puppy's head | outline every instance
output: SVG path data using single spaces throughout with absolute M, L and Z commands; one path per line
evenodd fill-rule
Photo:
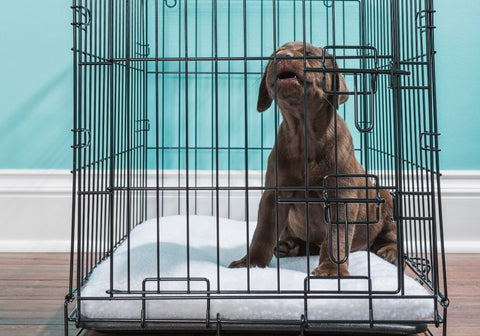
M 306 62 L 307 68 L 322 68 L 323 49 L 311 45 L 307 43 L 305 46 L 305 52 L 303 42 L 289 42 L 280 47 L 275 53 L 277 57 L 276 65 L 272 59 L 267 65 L 260 86 L 257 107 L 258 112 L 262 112 L 269 108 L 274 98 L 282 111 L 290 111 L 299 116 L 303 115 L 304 96 L 305 88 L 307 95 L 307 102 L 315 103 L 316 101 L 330 99 L 329 95 L 324 92 L 323 87 L 324 76 L 322 72 L 307 72 L 305 77 L 303 59 L 304 51 L 307 57 Z M 325 79 L 327 82 L 325 84 L 327 91 L 335 89 L 342 92 L 348 91 L 344 78 L 341 74 L 335 75 L 331 73 L 327 73 Z M 333 65 L 333 60 L 330 58 L 326 58 L 326 67 L 331 68 L 338 68 L 337 64 Z M 338 104 L 344 103 L 348 99 L 348 95 L 339 94 L 338 97 Z

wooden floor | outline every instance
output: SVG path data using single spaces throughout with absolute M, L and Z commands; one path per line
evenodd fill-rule
M 54 336 L 63 335 L 64 330 L 63 319 L 63 303 L 68 284 L 68 270 L 69 258 L 67 254 L 20 254 L 0 253 L 0 336 Z M 448 336 L 475 336 L 480 335 L 480 254 L 452 254 L 447 256 L 447 268 L 449 297 L 451 304 L 448 310 Z M 104 334 L 89 331 L 81 334 L 87 336 L 99 336 Z M 69 326 L 70 335 L 76 335 L 77 331 L 73 326 Z M 437 330 L 433 330 L 436 335 L 440 334 Z

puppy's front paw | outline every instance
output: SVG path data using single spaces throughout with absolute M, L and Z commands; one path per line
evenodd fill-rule
M 395 243 L 391 243 L 379 249 L 376 253 L 379 256 L 389 262 L 395 265 L 397 264 L 397 246 Z
M 242 259 L 235 261 L 231 262 L 229 266 L 227 267 L 232 268 L 242 268 L 247 266 L 246 261 L 246 257 L 243 257 Z
M 336 264 L 330 263 L 322 263 L 316 267 L 312 272 L 313 275 L 318 276 L 338 276 L 338 268 Z M 349 276 L 348 268 L 346 264 L 341 264 L 340 267 L 340 276 Z
M 235 261 L 234 261 L 227 267 L 232 268 L 243 268 L 247 267 L 247 258 L 245 255 L 242 259 Z M 250 260 L 250 267 L 265 267 L 266 265 L 266 264 L 254 261 L 255 260 Z

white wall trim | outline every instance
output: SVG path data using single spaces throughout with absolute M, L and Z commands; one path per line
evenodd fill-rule
M 443 171 L 441 178 L 441 190 L 442 196 L 467 197 L 480 197 L 480 171 L 464 171 L 450 170 L 448 171 Z
M 72 176 L 68 170 L 0 170 L 0 252 L 66 252 L 70 250 L 71 200 Z M 476 212 L 480 207 L 480 171 L 444 171 L 441 179 L 444 229 L 445 233 L 445 248 L 447 253 L 480 253 L 480 220 Z M 259 184 L 262 173 L 257 171 L 249 172 L 249 183 Z M 211 180 L 211 173 L 201 172 L 199 181 L 207 183 Z M 245 173 L 238 174 L 236 172 L 231 175 L 241 180 L 240 186 L 244 180 Z M 167 179 L 174 179 L 176 184 L 178 180 L 178 174 L 166 174 Z M 149 172 L 149 179 L 155 178 L 154 172 Z M 226 175 L 221 174 L 222 180 Z
M 72 190 L 72 176 L 69 170 L 0 170 L 0 195 L 23 195 L 30 194 L 46 196 L 57 194 L 71 194 Z
M 72 177 L 68 170 L 0 170 L 0 252 L 66 252 L 70 250 L 70 236 Z

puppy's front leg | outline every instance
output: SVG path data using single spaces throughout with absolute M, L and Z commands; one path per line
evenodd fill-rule
M 320 252 L 319 265 L 314 269 L 312 273 L 317 276 L 334 276 L 339 275 L 348 276 L 348 256 L 345 251 L 350 251 L 352 243 L 355 227 L 351 223 L 346 230 L 346 224 L 332 224 L 327 223 L 327 231 L 327 235 L 320 246 Z M 331 211 L 332 223 L 344 223 L 344 209 L 345 205 L 340 205 L 338 206 L 332 206 Z M 351 205 L 348 210 L 354 210 Z M 331 231 L 328 226 L 331 225 Z
M 258 218 L 258 223 L 251 242 L 248 255 L 250 259 L 249 267 L 264 267 L 269 264 L 273 256 L 276 238 L 276 220 L 275 195 L 274 191 L 265 191 L 262 196 L 259 207 Z M 229 266 L 231 268 L 247 267 L 247 255 L 240 260 L 232 262 Z M 283 230 L 282 216 L 279 215 L 279 230 Z

